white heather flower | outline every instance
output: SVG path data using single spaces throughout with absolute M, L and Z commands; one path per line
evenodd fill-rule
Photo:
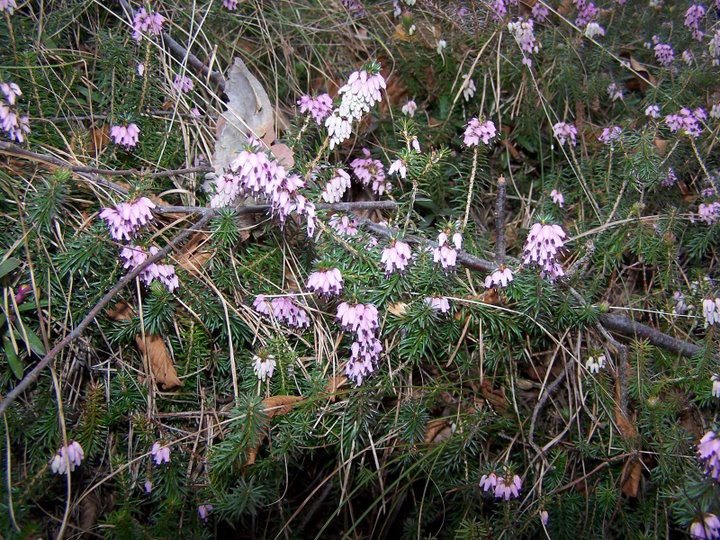
M 325 121 L 325 125 L 328 130 L 328 136 L 330 137 L 329 146 L 331 150 L 337 145 L 348 139 L 352 132 L 352 128 L 351 121 L 347 118 L 340 115 L 336 109 Z
M 600 372 L 605 366 L 606 359 L 605 355 L 601 355 L 596 359 L 593 357 L 589 357 L 586 363 L 586 367 L 590 373 L 596 374 Z
M 720 398 L 720 377 L 718 374 L 714 374 L 711 378 L 712 384 L 712 396 L 716 398 Z
M 720 298 L 705 298 L 703 301 L 703 315 L 705 319 L 705 328 L 711 325 L 715 324 L 720 323 Z
M 401 109 L 402 113 L 411 117 L 414 117 L 415 113 L 417 109 L 417 105 L 415 101 L 413 100 L 409 100 Z
M 650 118 L 659 118 L 660 116 L 660 109 L 658 105 L 654 104 L 648 106 L 645 110 L 645 115 L 649 117 Z
M 450 307 L 449 302 L 447 297 L 441 296 L 433 296 L 431 297 L 427 297 L 424 299 L 425 303 L 428 307 L 434 311 L 438 311 L 443 314 L 450 311 Z
M 350 176 L 346 171 L 341 168 L 335 170 L 333 178 L 330 179 L 326 185 L 321 195 L 323 200 L 328 203 L 335 203 L 340 201 L 347 189 L 351 188 L 351 181 Z
M 457 258 L 457 251 L 451 247 L 448 241 L 448 237 L 445 232 L 441 232 L 438 237 L 438 247 L 433 249 L 433 258 L 435 263 L 440 263 L 444 270 L 447 270 L 455 267 Z
M 421 151 L 420 145 L 418 140 L 416 136 L 413 136 L 410 142 L 412 148 L 418 153 L 422 152 Z
M 550 196 L 553 202 L 556 204 L 561 208 L 563 208 L 564 204 L 564 198 L 563 194 L 555 189 L 554 188 L 551 192 Z
M 381 258 L 381 262 L 385 264 L 386 271 L 386 275 L 389 276 L 395 271 L 402 273 L 409 263 L 412 255 L 410 247 L 408 244 L 399 240 L 395 240 L 391 242 L 390 246 L 384 249 Z
M 598 36 L 604 36 L 605 32 L 604 28 L 599 24 L 595 22 L 591 22 L 587 24 L 584 34 L 587 38 L 592 39 Z
M 256 375 L 259 381 L 264 382 L 272 377 L 276 366 L 276 361 L 274 356 L 263 352 L 262 356 L 256 354 L 253 358 L 254 365 L 253 368 Z
M 414 34 L 416 30 L 416 26 L 417 25 L 413 24 L 409 27 L 408 31 L 408 35 L 410 36 L 414 35 Z
M 407 168 L 404 161 L 399 159 L 392 163 L 388 171 L 388 175 L 392 175 L 398 173 L 401 178 L 404 179 L 407 177 Z
M 465 73 L 462 87 L 462 91 L 465 101 L 469 101 L 474 95 L 476 91 L 476 87 L 474 81 L 468 76 L 470 75 Z
M 437 43 L 436 50 L 438 55 L 443 55 L 443 51 L 447 48 L 447 43 L 444 39 L 440 39 Z
M 711 109 L 709 114 L 710 118 L 716 119 L 720 119 L 720 103 L 717 103 L 712 105 Z
M 539 52 L 539 47 L 536 43 L 536 40 L 534 34 L 534 26 L 533 19 L 524 20 L 522 18 L 517 21 L 508 23 L 508 29 L 513 35 L 521 49 L 523 56 L 522 62 L 524 65 L 531 66 L 532 62 L 528 55 Z
M 53 473 L 61 475 L 65 474 L 69 467 L 69 471 L 72 472 L 80 465 L 84 457 L 84 452 L 80 444 L 76 441 L 71 441 L 68 445 L 60 448 L 58 452 L 53 458 L 51 462 L 50 467 Z
M 506 267 L 500 267 L 491 274 L 486 277 L 485 282 L 485 287 L 489 289 L 493 287 L 506 287 L 513 279 L 513 274 L 510 268 Z
M 608 95 L 612 101 L 623 100 L 623 93 L 621 88 L 614 82 L 607 86 L 607 91 Z

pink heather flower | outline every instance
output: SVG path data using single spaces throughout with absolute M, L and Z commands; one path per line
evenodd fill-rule
M 351 355 L 346 367 L 345 373 L 347 377 L 355 382 L 359 386 L 365 378 L 375 371 L 375 366 L 382 351 L 382 344 L 375 336 L 370 336 L 351 343 Z
M 385 248 L 382 254 L 381 261 L 385 266 L 386 276 L 389 276 L 396 271 L 402 273 L 410 262 L 411 256 L 411 250 L 408 244 L 399 240 L 394 240 L 389 247 Z
M 153 218 L 151 209 L 155 208 L 155 204 L 151 200 L 146 197 L 141 197 L 130 202 L 123 202 L 112 208 L 104 208 L 99 215 L 101 219 L 105 220 L 110 230 L 111 237 L 116 240 L 130 240 L 133 235 L 142 227 L 146 226 Z
M 481 140 L 485 145 L 489 145 L 492 138 L 496 137 L 497 131 L 493 122 L 489 119 L 481 124 L 478 118 L 472 118 L 468 123 L 464 135 L 464 144 L 469 147 L 472 146 L 478 146 Z
M 174 79 L 173 85 L 176 90 L 181 93 L 188 93 L 193 90 L 194 85 L 192 80 L 188 76 L 177 74 Z
M 144 489 L 147 494 L 151 493 L 152 491 L 153 485 L 151 480 L 147 478 L 144 484 Z
M 549 12 L 548 8 L 539 2 L 537 2 L 532 8 L 532 15 L 535 20 L 540 23 L 544 22 L 548 16 Z
M 141 275 L 141 277 L 148 287 L 155 280 L 160 281 L 167 289 L 171 293 L 175 291 L 179 286 L 179 280 L 177 276 L 173 265 L 152 263 L 146 268 Z M 158 248 L 153 246 L 149 250 L 150 255 L 153 256 L 159 252 Z
M 337 168 L 334 172 L 334 176 L 327 183 L 321 195 L 323 200 L 328 203 L 335 203 L 340 201 L 345 193 L 351 186 L 350 176 L 346 171 L 341 168 Z
M 372 304 L 360 304 L 350 305 L 344 302 L 338 306 L 336 318 L 344 330 L 355 333 L 356 339 L 351 346 L 351 355 L 346 366 L 345 372 L 348 378 L 352 380 L 359 386 L 365 378 L 374 372 L 376 364 L 382 351 L 382 345 L 375 335 L 379 329 L 377 308 Z
M 686 303 L 686 299 L 684 295 L 679 291 L 675 291 L 673 295 L 673 299 L 674 303 L 673 312 L 676 315 L 683 315 L 695 306 L 688 306 Z
M 388 175 L 392 175 L 398 173 L 401 178 L 404 179 L 407 177 L 407 168 L 405 163 L 402 159 L 398 159 L 392 163 L 388 171 Z
M 717 28 L 712 38 L 708 43 L 708 48 L 710 56 L 712 59 L 712 65 L 716 66 L 720 65 L 720 28 Z
M 578 10 L 577 16 L 574 23 L 579 27 L 583 27 L 594 21 L 599 13 L 598 8 L 593 3 L 586 0 L 573 0 L 573 2 L 576 6 Z
M 706 224 L 711 225 L 716 223 L 720 217 L 720 201 L 715 201 L 709 204 L 701 203 L 698 208 L 698 219 L 702 222 Z
M 557 204 L 560 208 L 563 208 L 564 204 L 564 198 L 563 194 L 555 189 L 554 188 L 551 192 L 550 196 L 553 202 L 553 203 Z
M 133 22 L 133 38 L 138 42 L 141 40 L 143 33 L 151 35 L 159 35 L 162 33 L 162 29 L 165 18 L 159 12 L 152 12 L 148 13 L 144 8 L 140 8 L 135 14 Z
M 391 184 L 385 181 L 385 171 L 383 165 L 380 161 L 370 157 L 370 151 L 363 147 L 364 158 L 356 158 L 350 164 L 354 174 L 364 186 L 370 185 L 372 191 L 380 195 L 392 188 Z
M 518 475 L 515 475 L 511 478 L 506 478 L 501 476 L 497 477 L 497 484 L 495 488 L 495 497 L 507 501 L 511 498 L 517 498 L 522 485 L 522 481 Z
M 267 300 L 265 295 L 257 295 L 253 303 L 253 307 L 256 311 L 262 315 L 269 317 L 272 313 L 270 304 Z
M 17 7 L 16 0 L 0 0 L 0 12 L 6 12 L 10 15 L 12 15 L 14 11 Z
M 469 74 L 465 74 L 463 80 L 462 91 L 463 97 L 466 102 L 470 100 L 474 95 L 476 91 L 476 86 L 473 79 L 469 78 Z
M 606 355 L 601 355 L 596 358 L 590 356 L 586 362 L 586 369 L 592 374 L 599 374 L 600 370 L 605 368 L 606 362 Z
M 612 126 L 614 127 L 604 128 L 601 135 L 597 139 L 607 145 L 614 141 L 619 139 L 622 132 L 622 128 L 618 126 Z
M 693 38 L 697 41 L 701 41 L 705 33 L 700 30 L 700 25 L 701 21 L 705 15 L 706 11 L 702 5 L 694 4 L 686 11 L 684 24 L 691 32 Z
M 543 526 L 547 526 L 547 524 L 549 520 L 549 515 L 547 511 L 545 510 L 543 510 L 540 514 L 541 524 L 542 522 Z
M 528 265 L 535 264 L 541 268 L 544 274 L 548 275 L 552 279 L 564 275 L 562 268 L 557 262 L 556 259 L 560 251 L 564 246 L 564 239 L 567 235 L 559 225 L 552 224 L 545 224 L 538 222 L 531 227 L 529 234 L 524 247 L 523 258 L 523 264 Z
M 658 105 L 654 104 L 648 106 L 645 110 L 645 115 L 651 118 L 659 118 L 660 116 L 660 109 Z
M 697 456 L 703 467 L 705 474 L 720 482 L 720 438 L 712 429 L 703 436 L 698 445 Z
M 418 153 L 422 152 L 421 151 L 420 145 L 418 140 L 416 136 L 413 136 L 410 142 L 412 148 Z M 717 105 L 718 109 L 720 110 L 720 105 Z
M 607 93 L 611 100 L 612 101 L 623 100 L 623 93 L 621 88 L 619 88 L 617 84 L 614 82 L 607 86 Z
M 661 181 L 661 185 L 664 187 L 670 187 L 677 182 L 677 177 L 675 172 L 673 168 L 668 168 L 667 172 L 665 176 Z
M 135 123 L 131 123 L 126 126 L 118 125 L 112 126 L 110 132 L 110 136 L 115 144 L 129 148 L 135 147 L 137 145 L 139 138 L 140 130 Z
M 234 11 L 236 10 L 238 6 L 239 0 L 223 0 L 223 5 L 226 9 L 230 11 Z
M 361 0 L 341 0 L 342 5 L 346 8 L 349 14 L 354 18 L 358 18 L 366 16 L 366 12 Z
M 53 473 L 61 475 L 66 474 L 67 471 L 73 472 L 81 463 L 84 458 L 84 452 L 80 444 L 76 441 L 71 441 L 68 445 L 60 448 L 58 452 L 53 458 L 51 462 L 50 467 Z
M 356 221 L 347 216 L 341 216 L 337 214 L 333 214 L 328 222 L 329 226 L 339 234 L 347 236 L 355 236 L 358 232 Z
M 691 65 L 694 61 L 694 57 L 693 52 L 687 49 L 682 52 L 682 58 L 686 65 Z
M 690 537 L 696 540 L 715 540 L 720 538 L 720 520 L 715 514 L 709 513 L 704 513 L 702 517 L 693 522 L 690 528 Z
M 130 270 L 144 263 L 147 259 L 148 255 L 140 246 L 126 246 L 121 250 L 120 257 L 124 262 L 122 267 Z
M 8 83 L 2 82 L 4 83 L 0 83 L 0 90 L 4 96 L 9 105 L 15 105 L 16 98 L 21 96 L 22 92 L 17 84 L 13 82 Z
M 26 284 L 20 286 L 14 296 L 14 300 L 17 305 L 24 303 L 27 298 L 32 291 L 32 287 Z
M 686 108 L 682 108 L 677 114 L 665 116 L 665 122 L 672 133 L 680 132 L 682 134 L 686 134 L 696 139 L 701 134 L 702 128 L 702 121 L 706 120 L 707 116 L 705 112 L 702 108 L 697 108 L 692 111 Z
M 705 298 L 703 301 L 703 314 L 705 321 L 705 328 L 709 327 L 708 326 L 720 323 L 720 298 Z
M 539 52 L 539 47 L 536 43 L 536 39 L 534 35 L 534 26 L 533 19 L 525 20 L 521 18 L 519 20 L 508 24 L 508 29 L 514 37 L 521 49 L 523 56 L 522 63 L 527 66 L 532 66 L 532 61 L 528 55 Z
M 386 83 L 384 78 L 379 72 L 379 65 L 377 70 L 374 74 L 364 70 L 353 72 L 350 76 L 347 83 L 338 90 L 338 95 L 342 96 L 341 102 L 338 110 L 341 117 L 359 119 L 377 103 L 381 100 L 381 90 L 386 88 Z
M 357 304 L 351 305 L 343 301 L 337 308 L 336 318 L 344 330 L 355 333 L 359 338 L 374 335 L 379 328 L 378 317 L 378 309 L 372 304 Z
M 339 269 L 334 268 L 317 271 L 309 275 L 307 282 L 306 288 L 310 291 L 321 296 L 329 297 L 339 295 L 343 288 L 343 278 Z
M 155 442 L 152 447 L 151 454 L 156 465 L 166 464 L 170 464 L 170 448 L 167 446 L 161 446 L 160 442 Z
M 415 113 L 417 109 L 417 105 L 415 101 L 414 100 L 410 100 L 402 107 L 401 111 L 402 113 L 411 117 L 414 117 Z
M 490 4 L 490 8 L 493 18 L 496 22 L 500 21 L 506 17 L 507 13 L 507 9 L 506 5 L 505 0 L 492 0 Z
M 308 328 L 310 324 L 309 316 L 305 310 L 299 306 L 289 297 L 276 297 L 271 300 L 270 304 L 273 315 L 278 322 L 283 323 L 292 328 Z M 255 299 L 257 302 L 260 297 Z M 261 311 L 255 307 L 259 312 Z
M 323 93 L 314 98 L 309 95 L 304 95 L 298 100 L 297 104 L 299 105 L 301 113 L 309 113 L 317 125 L 322 125 L 323 121 L 332 113 L 332 100 L 328 93 Z
M 434 296 L 430 297 L 425 297 L 424 301 L 427 306 L 434 311 L 438 311 L 441 313 L 448 313 L 450 310 L 450 305 L 447 297 L 441 296 Z
M 584 34 L 588 39 L 593 39 L 597 36 L 601 36 L 601 37 L 605 35 L 605 30 L 601 25 L 596 22 L 589 22 L 585 28 Z
M 352 129 L 351 119 L 341 116 L 338 110 L 335 110 L 325 121 L 325 125 L 328 130 L 328 135 L 330 138 L 329 146 L 330 150 L 350 137 Z
M 263 351 L 261 351 L 261 355 L 254 355 L 253 360 L 253 369 L 259 381 L 264 382 L 267 380 L 272 378 L 276 365 L 276 361 L 274 356 Z
M 571 145 L 575 146 L 576 144 L 577 128 L 573 124 L 569 124 L 564 122 L 557 122 L 553 127 L 553 131 L 554 135 L 558 140 L 561 145 L 564 145 L 567 140 L 569 139 Z
M 664 67 L 669 67 L 672 63 L 674 59 L 674 52 L 671 46 L 667 44 L 658 43 L 654 48 L 656 58 L 660 64 Z
M 212 504 L 204 504 L 198 506 L 198 511 L 199 517 L 203 522 L 207 522 L 208 518 L 208 515 L 214 508 Z M 236 5 L 238 0 L 233 0 Z M 228 0 L 224 0 L 224 2 L 228 2 Z
M 720 398 L 720 375 L 716 374 L 714 374 L 711 378 L 712 386 L 711 395 L 716 398 Z
M 480 480 L 479 487 L 485 492 L 492 490 L 494 491 L 498 483 L 498 479 L 497 475 L 493 472 L 488 475 L 483 475 Z
M 190 111 L 190 117 L 196 120 L 200 118 L 201 117 L 201 113 L 199 109 L 197 107 L 193 107 Z
M 509 283 L 513 281 L 513 274 L 510 268 L 504 267 L 500 267 L 491 274 L 487 276 L 484 283 L 486 288 L 499 287 L 506 287 Z
M 449 245 L 447 233 L 441 232 L 438 237 L 438 247 L 434 248 L 433 253 L 433 259 L 435 263 L 440 263 L 444 270 L 447 270 L 455 267 L 457 258 L 457 251 Z
M 27 115 L 19 116 L 17 112 L 11 108 L 2 100 L 0 100 L 0 126 L 6 133 L 9 138 L 20 143 L 24 143 L 26 134 L 30 132 L 29 119 Z

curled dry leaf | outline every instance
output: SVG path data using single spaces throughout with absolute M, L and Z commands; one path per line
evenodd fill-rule
M 181 253 L 175 258 L 178 265 L 188 272 L 194 275 L 200 274 L 204 265 L 210 260 L 214 254 L 214 250 L 208 249 L 203 249 L 210 233 L 202 231 L 195 234 L 187 244 Z
M 285 144 L 281 143 L 275 143 L 270 148 L 271 153 L 280 164 L 287 169 L 291 169 L 295 164 L 293 152 L 291 148 Z
M 274 417 L 289 413 L 295 405 L 305 401 L 305 397 L 299 396 L 280 395 L 282 396 L 273 396 L 263 399 L 266 416 L 268 421 Z M 247 467 L 255 463 L 260 448 L 267 434 L 263 433 L 255 446 L 248 449 L 247 454 L 247 458 L 244 466 Z
M 329 378 L 325 388 L 326 393 L 330 394 L 329 398 L 331 402 L 334 402 L 337 398 L 336 394 L 341 387 L 345 385 L 348 381 L 347 377 L 343 375 L 337 375 Z
M 642 475 L 642 466 L 640 461 L 637 457 L 633 456 L 626 461 L 622 474 L 622 493 L 628 497 L 638 497 L 639 486 Z
M 427 444 L 437 444 L 449 438 L 453 432 L 450 423 L 444 419 L 434 419 L 429 421 L 426 427 L 424 437 L 424 442 Z
M 164 390 L 169 390 L 181 386 L 182 382 L 178 377 L 169 352 L 162 337 L 157 335 L 147 334 L 144 340 L 140 334 L 135 336 L 136 345 L 141 353 L 148 361 L 148 365 L 150 366 L 151 374 L 157 385 L 161 386 Z M 125 302 L 120 302 L 108 310 L 108 317 L 117 321 L 132 319 L 133 309 Z
M 407 311 L 407 304 L 403 302 L 396 302 L 388 306 L 387 310 L 390 314 L 394 316 L 399 317 L 404 316 Z
M 484 399 L 496 410 L 500 412 L 505 412 L 508 410 L 509 404 L 505 394 L 504 390 L 497 390 L 493 388 L 489 380 L 485 379 L 481 385 L 481 393 Z

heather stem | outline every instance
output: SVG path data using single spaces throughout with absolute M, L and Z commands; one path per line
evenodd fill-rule
M 477 169 L 478 147 L 476 146 L 474 150 L 473 156 L 472 167 L 469 181 L 468 194 L 466 205 L 464 219 L 463 217 L 462 230 L 464 231 L 466 227 L 468 222 L 471 203 L 473 197 L 474 183 L 476 175 Z
M 506 250 L 505 236 L 504 232 L 505 218 L 506 181 L 502 175 L 497 179 L 498 192 L 496 201 L 495 212 L 496 240 L 496 247 L 495 251 L 497 264 L 501 266 L 504 262 Z

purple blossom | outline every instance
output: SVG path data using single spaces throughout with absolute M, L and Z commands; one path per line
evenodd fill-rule
M 140 130 L 135 123 L 131 123 L 126 126 L 118 125 L 112 126 L 110 132 L 110 136 L 115 144 L 129 148 L 135 147 L 137 145 L 139 138 Z
M 8 83 L 2 82 L 4 83 L 0 83 L 0 90 L 4 96 L 9 105 L 15 105 L 16 98 L 22 96 L 22 92 L 17 84 L 13 82 Z
M 2 89 L 3 93 L 8 100 L 13 102 L 8 105 L 4 100 L 0 99 L 0 126 L 10 139 L 22 144 L 25 140 L 25 137 L 30 131 L 28 115 L 20 115 L 11 107 L 17 96 L 21 95 L 20 91 L 16 84 L 12 83 L 3 83 L 8 87 Z
M 697 108 L 693 110 L 683 108 L 676 114 L 665 116 L 665 121 L 671 132 L 675 133 L 678 132 L 687 134 L 695 139 L 701 134 L 702 128 L 701 122 L 707 118 L 705 111 L 701 108 Z
M 17 305 L 23 304 L 32 291 L 32 286 L 25 284 L 20 286 L 14 296 L 14 300 Z
M 386 177 L 384 168 L 382 162 L 370 157 L 370 151 L 363 147 L 364 158 L 356 158 L 350 163 L 353 173 L 364 186 L 370 186 L 373 192 L 382 195 L 385 191 L 389 191 L 392 187 L 390 183 L 385 181 Z
M 547 524 L 549 520 L 549 515 L 547 511 L 546 510 L 542 510 L 540 514 L 541 524 L 542 522 L 543 526 L 547 526 Z
M 297 104 L 299 105 L 301 113 L 309 113 L 317 125 L 322 125 L 323 121 L 332 113 L 332 100 L 328 93 L 323 93 L 314 98 L 309 95 L 304 95 L 298 100 Z
M 464 135 L 464 144 L 469 147 L 472 146 L 478 146 L 481 140 L 485 145 L 489 145 L 491 139 L 495 137 L 497 133 L 494 123 L 490 120 L 481 123 L 478 118 L 472 118 L 468 123 Z
M 223 0 L 223 5 L 226 9 L 230 11 L 234 11 L 236 10 L 238 6 L 239 0 Z
M 401 111 L 402 113 L 411 117 L 414 117 L 415 113 L 417 109 L 417 105 L 415 101 L 414 100 L 410 100 L 402 107 Z
M 130 202 L 123 202 L 112 208 L 105 208 L 100 212 L 99 217 L 105 221 L 109 228 L 111 237 L 116 240 L 130 240 L 137 232 L 142 227 L 146 226 L 153 218 L 152 210 L 156 206 L 148 197 L 141 197 Z
M 705 474 L 720 482 L 720 438 L 714 431 L 710 430 L 703 436 L 698 445 L 697 456 L 704 469 Z
M 660 110 L 659 106 L 655 104 L 650 104 L 645 110 L 645 115 L 651 118 L 659 118 L 660 116 Z
M 434 311 L 438 311 L 441 313 L 448 313 L 450 310 L 450 305 L 447 297 L 443 296 L 431 296 L 424 299 L 425 304 Z
M 291 298 L 285 297 L 275 297 L 269 303 L 264 295 L 258 295 L 253 302 L 253 306 L 258 313 L 269 317 L 271 313 L 278 322 L 283 323 L 290 327 L 297 328 L 306 328 L 310 326 L 310 321 L 307 312 L 295 303 Z
M 700 30 L 700 24 L 706 12 L 705 8 L 699 4 L 692 4 L 685 13 L 685 19 L 684 24 L 691 32 L 693 38 L 697 41 L 701 41 L 705 33 Z
M 331 228 L 339 234 L 347 236 L 355 236 L 358 232 L 356 220 L 345 215 L 341 216 L 337 214 L 333 214 L 328 222 Z
M 207 522 L 208 518 L 208 515 L 214 508 L 212 504 L 204 504 L 198 506 L 198 511 L 199 517 L 203 522 Z M 229 0 L 225 0 L 226 3 Z
M 378 309 L 372 304 L 362 304 L 360 303 L 351 305 L 346 302 L 342 302 L 337 309 L 336 319 L 340 322 L 340 326 L 347 331 L 352 332 L 359 336 L 366 336 L 374 335 L 379 328 L 378 317 Z
M 507 14 L 507 9 L 506 5 L 505 0 L 492 0 L 490 3 L 490 8 L 494 21 L 498 22 L 505 18 Z
M 162 33 L 163 25 L 165 18 L 159 12 L 147 12 L 144 8 L 140 8 L 135 14 L 133 21 L 133 27 L 134 31 L 132 37 L 138 42 L 141 40 L 143 33 L 151 35 L 159 35 Z
M 586 0 L 573 0 L 573 2 L 576 6 L 578 10 L 577 16 L 574 23 L 579 27 L 584 27 L 590 23 L 593 22 L 599 13 L 598 9 L 593 2 L 589 2 Z
M 383 250 L 381 261 L 385 266 L 386 276 L 389 276 L 396 271 L 402 273 L 409 264 L 411 257 L 411 250 L 408 244 L 399 240 L 393 240 L 389 246 Z
M 682 58 L 686 65 L 691 65 L 694 61 L 694 57 L 693 52 L 687 49 L 682 52 Z
M 533 19 L 525 20 L 521 18 L 517 21 L 511 22 L 508 25 L 508 29 L 514 37 L 519 45 L 523 54 L 523 58 L 522 63 L 527 66 L 532 66 L 532 60 L 527 56 L 539 52 L 539 47 L 536 43 L 536 39 L 534 33 L 534 26 Z
M 158 280 L 167 288 L 169 292 L 174 292 L 179 286 L 179 280 L 177 276 L 173 265 L 152 263 L 145 268 L 138 277 L 149 287 L 154 280 Z M 127 246 L 122 249 L 120 256 L 124 262 L 123 267 L 130 270 L 144 263 L 149 256 L 154 256 L 159 252 L 158 248 L 153 246 L 149 250 L 149 254 L 138 246 Z
M 715 514 L 709 513 L 704 513 L 702 517 L 693 522 L 690 528 L 690 537 L 696 540 L 715 540 L 720 538 L 720 520 Z
M 668 168 L 665 177 L 661 181 L 661 185 L 664 187 L 670 187 L 677 182 L 677 177 L 675 172 L 673 168 Z
M 551 200 L 552 198 L 553 203 L 557 204 L 560 208 L 563 208 L 564 204 L 564 198 L 563 194 L 555 189 L 553 189 L 550 194 Z
M 545 21 L 549 14 L 548 8 L 540 2 L 536 2 L 531 11 L 533 17 L 537 22 L 541 23 Z
M 66 446 L 61 447 L 51 461 L 50 467 L 53 473 L 61 475 L 66 474 L 67 471 L 73 472 L 81 463 L 84 458 L 84 452 L 80 444 L 76 441 L 72 441 Z
M 486 288 L 499 287 L 506 287 L 509 283 L 513 281 L 513 274 L 511 269 L 507 267 L 501 266 L 492 273 L 486 277 L 484 283 Z
M 147 494 L 151 493 L 152 491 L 153 485 L 151 480 L 150 479 L 146 479 L 146 480 L 144 483 L 144 489 Z
M 189 77 L 185 75 L 177 74 L 174 79 L 173 85 L 176 90 L 181 93 L 188 93 L 192 90 L 194 86 L 193 82 Z
M 493 472 L 488 475 L 483 475 L 480 481 L 479 486 L 484 492 L 488 492 L 490 490 L 494 490 L 497 485 L 497 481 L 498 479 L 497 475 Z
M 170 448 L 167 446 L 161 446 L 160 441 L 154 443 L 151 449 L 151 454 L 156 465 L 158 466 L 162 464 L 170 464 Z
M 307 282 L 306 288 L 310 291 L 321 296 L 329 297 L 339 295 L 343 288 L 343 278 L 339 269 L 334 268 L 317 271 L 309 275 Z
M 622 128 L 618 126 L 614 126 L 612 127 L 604 128 L 601 134 L 597 139 L 607 145 L 619 139 L 622 132 Z
M 351 355 L 345 370 L 346 376 L 358 385 L 373 372 L 383 348 L 381 343 L 377 338 L 376 334 L 379 329 L 377 308 L 372 304 L 350 304 L 343 302 L 338 306 L 336 318 L 344 329 L 355 334 L 356 339 L 351 346 Z
M 720 201 L 715 201 L 707 204 L 701 203 L 698 208 L 698 219 L 702 222 L 706 224 L 711 225 L 716 223 L 720 217 Z
M 559 225 L 551 224 L 545 224 L 538 222 L 531 227 L 529 234 L 524 247 L 523 258 L 524 265 L 536 265 L 540 267 L 543 273 L 552 279 L 564 275 L 564 271 L 557 261 L 557 257 L 564 246 L 564 239 L 567 235 Z
M 656 58 L 660 64 L 664 67 L 669 67 L 672 63 L 674 59 L 674 52 L 671 46 L 667 44 L 658 43 L 654 48 Z
M 495 488 L 495 497 L 508 501 L 511 497 L 515 498 L 519 497 L 519 492 L 522 486 L 521 478 L 515 474 L 512 478 L 499 476 L 497 479 L 497 484 Z
M 6 12 L 10 15 L 12 15 L 14 11 L 17 7 L 16 0 L 0 0 L 0 12 Z
M 553 131 L 554 135 L 558 140 L 561 145 L 564 145 L 568 138 L 572 146 L 576 145 L 577 128 L 572 124 L 567 123 L 563 122 L 557 122 L 553 127 Z
M 703 301 L 703 315 L 705 320 L 704 323 L 705 328 L 712 325 L 720 323 L 720 298 L 705 298 Z

